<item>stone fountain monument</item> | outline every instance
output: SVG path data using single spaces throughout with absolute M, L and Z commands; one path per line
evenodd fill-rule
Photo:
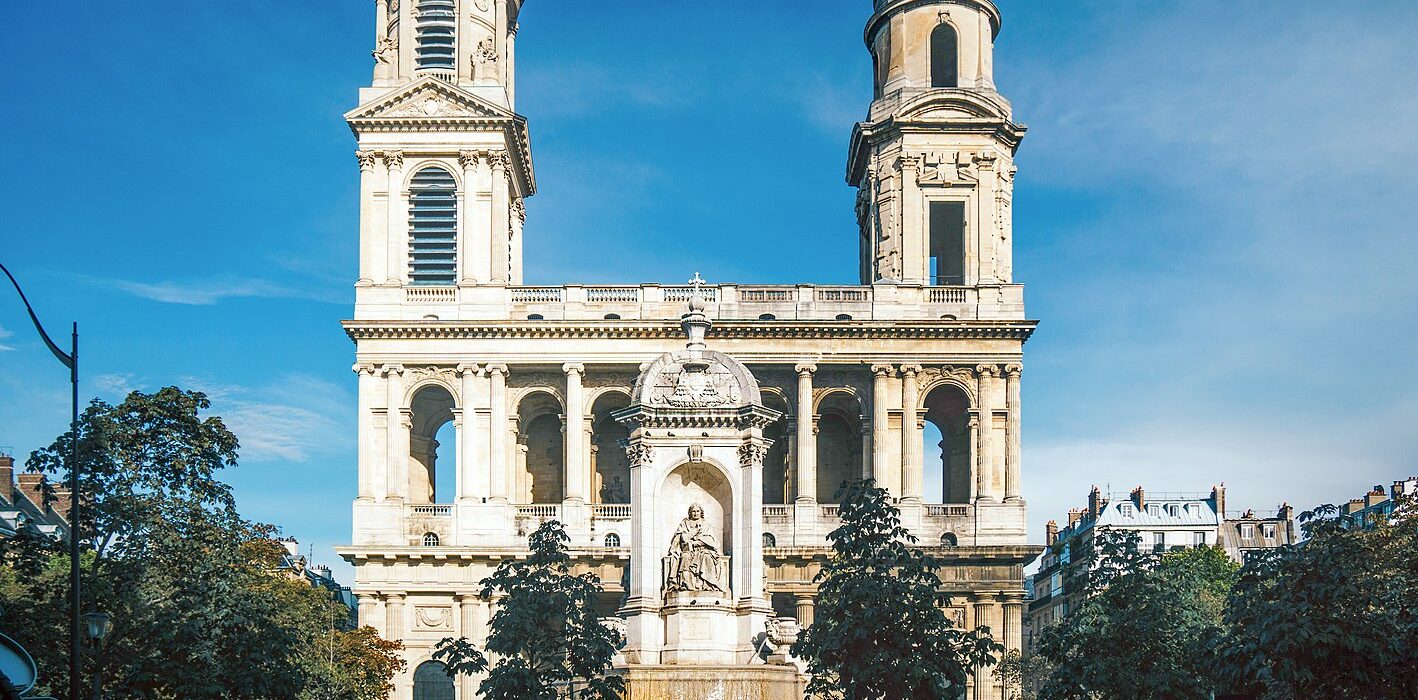
M 630 406 L 615 415 L 630 431 L 628 450 L 631 463 L 632 545 L 627 602 L 620 613 L 626 622 L 627 644 L 623 652 L 630 700 L 797 700 L 802 697 L 802 680 L 795 665 L 765 662 L 762 652 L 773 611 L 765 595 L 762 538 L 762 470 L 769 443 L 762 430 L 781 415 L 763 406 L 757 382 L 744 364 L 725 354 L 707 349 L 705 339 L 710 326 L 696 274 L 694 291 L 681 324 L 688 337 L 686 349 L 665 354 L 644 367 L 636 382 Z

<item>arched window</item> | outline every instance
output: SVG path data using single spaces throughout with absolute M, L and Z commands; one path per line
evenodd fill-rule
M 941 545 L 947 547 L 956 547 L 958 544 L 958 538 L 952 533 L 947 532 L 941 535 L 940 540 Z
M 442 663 L 435 661 L 428 661 L 419 665 L 414 672 L 414 681 L 413 700 L 455 700 L 455 690 L 453 680 L 447 674 L 447 667 Z
M 419 0 L 416 9 L 416 67 L 421 70 L 453 71 L 456 64 L 456 27 L 457 21 L 456 0 Z
M 764 532 L 762 536 L 762 545 L 766 548 L 776 547 L 776 537 L 771 533 Z
M 440 545 L 440 538 L 436 533 L 428 532 L 423 537 L 423 545 L 427 547 L 435 547 Z
M 931 86 L 938 88 L 959 87 L 958 67 L 959 63 L 958 37 L 953 27 L 947 23 L 940 23 L 932 33 L 930 43 L 931 75 Z
M 415 174 L 410 185 L 409 266 L 410 283 L 416 285 L 432 285 L 453 286 L 456 282 L 457 224 L 457 185 L 452 175 L 442 168 L 426 167 Z
M 621 546 L 621 540 L 618 534 L 614 533 L 608 533 L 604 539 L 604 546 L 608 548 L 617 548 Z

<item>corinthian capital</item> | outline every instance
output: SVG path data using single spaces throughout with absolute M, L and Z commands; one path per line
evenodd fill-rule
M 387 151 L 382 153 L 385 166 L 391 169 L 402 169 L 404 162 L 404 157 L 402 151 Z
M 495 151 L 490 154 L 489 160 L 494 170 L 505 170 L 511 165 L 511 161 L 506 151 Z
M 476 167 L 482 157 L 482 152 L 475 150 L 463 150 L 459 152 L 459 162 L 460 166 L 466 169 Z
M 357 150 L 356 154 L 361 171 L 372 171 L 376 163 L 376 152 L 367 150 Z

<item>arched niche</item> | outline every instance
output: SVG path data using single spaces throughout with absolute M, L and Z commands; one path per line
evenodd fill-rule
M 706 521 L 711 524 L 711 531 L 720 538 L 718 543 L 721 554 L 732 554 L 729 550 L 733 534 L 733 488 L 726 473 L 716 465 L 708 462 L 685 462 L 667 474 L 659 490 L 656 510 L 661 514 L 656 541 L 660 552 L 668 551 L 671 538 L 681 521 L 687 516 L 690 506 L 696 504 L 703 508 Z
M 535 391 L 524 395 L 518 405 L 518 454 L 514 488 L 515 500 L 520 503 L 560 503 L 564 497 L 564 443 L 562 405 L 557 397 L 549 392 Z
M 609 390 L 597 396 L 591 408 L 592 424 L 592 457 L 594 461 L 592 493 L 597 503 L 629 503 L 630 475 L 630 464 L 623 446 L 630 435 L 629 430 L 613 416 L 614 412 L 631 404 L 629 394 L 618 390 Z

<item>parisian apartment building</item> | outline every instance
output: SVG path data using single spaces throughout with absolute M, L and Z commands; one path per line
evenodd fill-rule
M 7 451 L 0 451 L 0 538 L 14 537 L 23 532 L 28 531 L 33 534 L 57 540 L 67 540 L 69 529 L 67 518 L 71 499 L 69 490 L 65 487 L 51 484 L 43 474 L 24 472 L 16 474 L 14 456 Z
M 1248 509 L 1228 510 L 1224 485 L 1217 485 L 1208 493 L 1146 492 L 1141 486 L 1128 493 L 1105 493 L 1095 486 L 1089 493 L 1086 507 L 1070 509 L 1065 526 L 1051 520 L 1046 525 L 1046 547 L 1037 572 L 1030 578 L 1031 596 L 1024 625 L 1025 647 L 1030 650 L 1041 630 L 1062 620 L 1085 596 L 1083 577 L 1071 574 L 1072 566 L 1089 552 L 1094 534 L 1103 529 L 1137 533 L 1143 548 L 1159 552 L 1206 546 L 1222 547 L 1235 562 L 1242 563 L 1249 552 L 1291 544 L 1297 540 L 1293 507 L 1283 503 L 1271 512 Z

